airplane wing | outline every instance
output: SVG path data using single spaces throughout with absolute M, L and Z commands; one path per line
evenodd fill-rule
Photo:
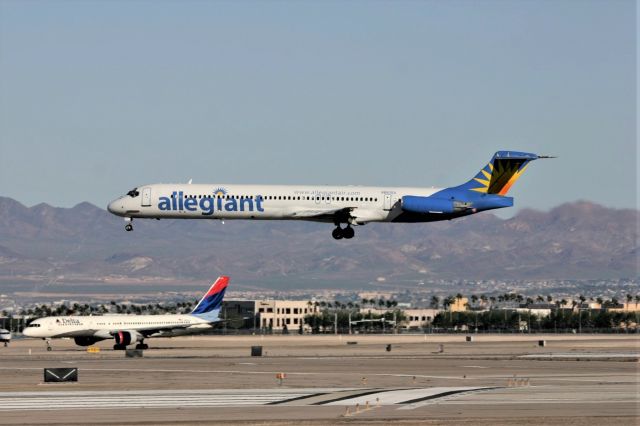
M 293 217 L 304 218 L 325 217 L 339 215 L 347 215 L 356 207 L 344 207 L 346 208 L 322 209 L 298 210 L 293 212 L 292 215 Z

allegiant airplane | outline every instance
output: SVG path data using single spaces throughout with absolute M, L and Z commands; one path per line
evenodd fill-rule
M 73 338 L 76 344 L 80 346 L 90 346 L 101 340 L 111 339 L 115 340 L 114 350 L 124 350 L 128 345 L 136 344 L 136 349 L 148 349 L 148 345 L 143 342 L 147 337 L 172 337 L 184 335 L 198 334 L 211 329 L 213 323 L 221 321 L 219 315 L 223 298 L 229 282 L 229 277 L 220 276 L 205 294 L 190 314 L 140 315 L 106 315 L 46 317 L 34 320 L 23 330 L 23 336 L 46 339 L 47 350 L 51 351 L 50 338 Z
M 137 187 L 108 205 L 109 212 L 125 218 L 125 230 L 133 231 L 132 222 L 133 218 L 208 219 L 301 220 L 332 223 L 336 226 L 331 235 L 336 239 L 351 239 L 354 235 L 353 226 L 374 222 L 428 222 L 454 219 L 483 211 L 513 206 L 513 198 L 505 195 L 522 174 L 531 160 L 551 157 L 522 152 L 508 151 L 497 151 L 489 162 L 469 181 L 461 185 L 448 188 L 336 186 L 223 185 L 219 184 L 154 184 Z

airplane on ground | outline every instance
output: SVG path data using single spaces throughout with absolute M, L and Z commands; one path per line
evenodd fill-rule
M 212 184 L 154 184 L 137 187 L 109 204 L 108 211 L 125 219 L 125 230 L 132 231 L 133 218 L 208 219 L 303 220 L 332 223 L 336 226 L 331 235 L 336 239 L 351 239 L 355 233 L 352 226 L 361 225 L 371 222 L 428 222 L 453 219 L 488 210 L 513 206 L 513 198 L 505 195 L 522 174 L 531 160 L 554 157 L 512 151 L 497 151 L 489 163 L 470 180 L 462 185 L 446 188 L 335 186 L 222 185 Z
M 6 348 L 11 340 L 11 332 L 8 330 L 4 329 L 0 329 L 0 342 L 5 344 L 4 345 Z
M 148 345 L 144 343 L 145 338 L 156 337 L 171 337 L 201 333 L 212 328 L 213 323 L 221 321 L 219 315 L 223 298 L 229 282 L 229 276 L 220 276 L 205 294 L 190 314 L 144 315 L 112 315 L 47 317 L 34 320 L 22 331 L 26 337 L 41 338 L 47 341 L 47 350 L 51 351 L 50 338 L 73 338 L 78 346 L 90 346 L 101 340 L 115 339 L 114 350 L 124 350 L 128 345 L 137 343 L 136 349 L 148 349 Z

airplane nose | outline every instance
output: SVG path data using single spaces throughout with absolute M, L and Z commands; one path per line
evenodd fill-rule
M 32 330 L 28 327 L 24 329 L 22 333 L 23 335 L 29 337 L 33 337 L 32 332 Z
M 107 209 L 110 213 L 118 215 L 121 211 L 123 207 L 118 204 L 121 204 L 119 199 L 113 201 L 108 204 Z

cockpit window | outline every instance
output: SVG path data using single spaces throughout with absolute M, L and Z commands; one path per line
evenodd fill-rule
M 41 325 L 37 323 L 31 323 L 33 324 L 29 324 L 28 327 L 40 327 Z
M 127 195 L 133 198 L 139 196 L 139 190 L 138 192 L 137 188 L 135 188 L 133 189 L 127 193 Z

